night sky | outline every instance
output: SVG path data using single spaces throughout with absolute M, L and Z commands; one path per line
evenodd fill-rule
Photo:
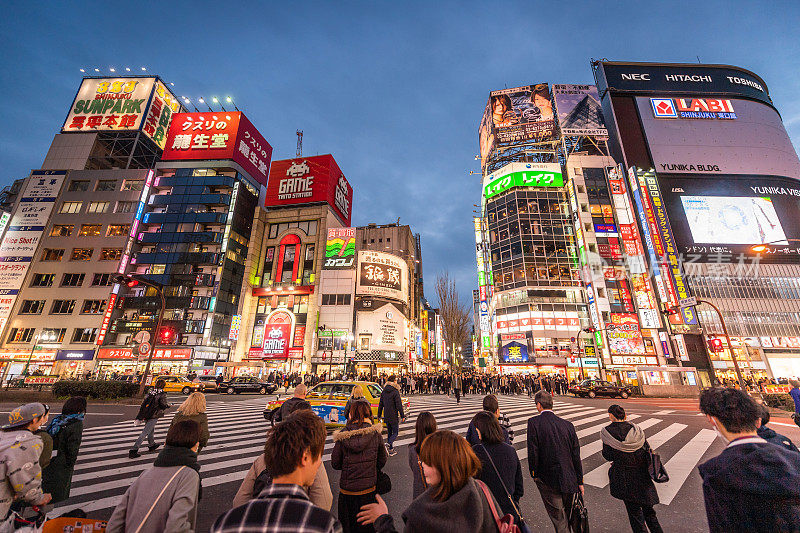
M 353 224 L 402 222 L 421 234 L 428 299 L 435 301 L 433 287 L 436 274 L 447 268 L 457 280 L 461 295 L 469 301 L 476 282 L 471 212 L 480 195 L 477 154 L 477 128 L 489 91 L 534 83 L 593 83 L 589 59 L 688 62 L 723 63 L 748 68 L 764 78 L 796 148 L 800 145 L 800 44 L 800 2 L 661 2 L 649 8 L 642 2 L 544 2 L 531 0 L 524 2 L 137 2 L 3 2 L 0 38 L 0 82 L 4 102 L 0 132 L 0 187 L 40 166 L 52 138 L 62 124 L 81 80 L 80 68 L 140 72 L 142 67 L 174 84 L 175 94 L 193 99 L 231 96 L 274 148 L 273 160 L 294 157 L 297 129 L 304 130 L 304 156 L 332 153 L 354 188 Z

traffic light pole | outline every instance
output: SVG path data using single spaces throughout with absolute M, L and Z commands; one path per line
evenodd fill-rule
M 697 303 L 705 303 L 714 309 L 718 316 L 728 345 L 739 385 L 742 391 L 746 392 L 747 390 L 732 344 L 722 313 L 714 304 L 706 300 L 697 299 Z

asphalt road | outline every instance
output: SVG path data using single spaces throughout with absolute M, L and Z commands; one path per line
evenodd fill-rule
M 720 453 L 725 446 L 712 430 L 705 417 L 698 413 L 696 400 L 653 399 L 578 399 L 557 395 L 555 411 L 575 424 L 580 439 L 586 484 L 586 499 L 592 531 L 627 532 L 629 527 L 622 502 L 611 497 L 607 483 L 607 464 L 600 455 L 599 430 L 608 422 L 604 412 L 611 403 L 623 404 L 631 419 L 645 428 L 648 439 L 660 454 L 671 477 L 671 482 L 658 486 L 661 502 L 656 509 L 664 531 L 707 532 L 701 484 L 696 465 Z M 140 430 L 131 423 L 139 405 L 95 404 L 90 406 L 70 499 L 50 515 L 76 507 L 87 509 L 90 517 L 107 518 L 116 500 L 141 471 L 150 466 L 156 454 L 144 453 L 140 459 L 128 460 L 126 451 Z M 275 396 L 241 395 L 233 396 L 210 394 L 208 398 L 211 438 L 200 458 L 204 489 L 199 516 L 199 532 L 207 531 L 217 516 L 228 509 L 242 478 L 263 445 L 267 426 L 261 415 L 264 404 Z M 411 396 L 412 413 L 401 427 L 398 454 L 390 459 L 384 470 L 392 478 L 393 490 L 385 498 L 399 528 L 401 512 L 411 503 L 412 476 L 407 461 L 407 445 L 413 438 L 413 423 L 416 413 L 427 409 L 435 413 L 440 426 L 464 434 L 471 417 L 480 407 L 481 396 L 467 396 L 459 406 L 455 400 L 444 395 Z M 515 444 L 523 464 L 525 491 L 520 507 L 532 532 L 553 531 L 533 481 L 528 474 L 525 443 L 526 420 L 537 412 L 532 401 L 525 396 L 500 396 L 501 411 L 508 415 L 515 429 Z M 329 438 L 323 453 L 334 496 L 333 511 L 335 515 L 339 472 L 330 468 L 329 459 L 332 443 Z M 772 427 L 800 444 L 800 427 L 776 424 Z M 157 440 L 163 441 L 168 419 L 157 428 Z M 169 396 L 176 405 L 184 398 L 180 394 Z M 9 410 L 7 404 L 0 404 L 0 412 Z

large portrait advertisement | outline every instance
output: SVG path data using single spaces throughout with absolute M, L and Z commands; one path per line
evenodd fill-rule
M 554 135 L 555 123 L 549 86 L 545 83 L 490 92 L 488 104 L 488 113 L 495 142 L 501 143 L 525 141 L 529 140 L 538 141 L 550 140 Z
M 658 175 L 659 183 L 678 247 L 681 253 L 709 260 L 717 257 L 761 254 L 760 260 L 766 262 L 797 262 L 800 255 L 800 187 L 800 180 L 769 176 L 695 175 L 691 177 L 675 175 Z M 760 252 L 754 251 L 752 247 L 764 245 Z
M 560 129 L 563 135 L 570 136 L 607 136 L 608 132 L 605 125 L 598 91 L 595 85 L 576 85 L 558 84 L 552 86 L 553 97 L 556 107 Z
M 359 251 L 358 256 L 358 272 L 356 292 L 359 295 L 377 296 L 398 300 L 408 304 L 409 293 L 408 284 L 408 265 L 402 258 L 388 253 L 373 251 Z

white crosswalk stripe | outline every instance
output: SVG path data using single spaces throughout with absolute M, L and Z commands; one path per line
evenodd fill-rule
M 58 505 L 57 510 L 79 507 L 88 512 L 105 510 L 114 507 L 123 493 L 141 472 L 151 467 L 156 453 L 145 453 L 140 458 L 128 460 L 127 451 L 142 429 L 128 421 L 85 429 L 69 500 Z M 258 397 L 235 402 L 209 402 L 207 413 L 211 437 L 208 445 L 199 455 L 203 487 L 240 482 L 255 459 L 262 451 L 269 425 L 263 418 L 262 411 L 267 398 Z M 598 432 L 609 423 L 605 408 L 582 405 L 556 397 L 554 412 L 574 424 L 581 443 L 581 458 L 584 464 L 585 484 L 601 487 L 608 486 L 608 465 L 600 454 L 602 447 Z M 464 435 L 471 419 L 481 407 L 481 396 L 468 396 L 458 406 L 454 399 L 443 396 L 411 396 L 412 408 L 401 428 L 394 446 L 404 446 L 414 442 L 414 420 L 419 412 L 427 410 L 435 415 L 439 429 L 449 429 Z M 660 450 L 671 481 L 658 487 L 662 503 L 669 504 L 713 441 L 713 432 L 702 430 L 688 441 L 679 443 L 680 451 L 669 457 Z M 525 396 L 499 396 L 501 412 L 508 417 L 515 434 L 514 443 L 521 461 L 527 458 L 526 433 L 528 419 L 537 413 L 533 400 Z M 633 414 L 628 417 L 646 430 L 660 429 L 647 437 L 654 449 L 682 436 L 687 425 L 674 422 L 662 428 L 663 420 L 651 416 Z M 156 425 L 156 442 L 163 442 L 171 417 L 167 416 Z M 329 434 L 323 453 L 323 460 L 329 461 L 333 443 Z

